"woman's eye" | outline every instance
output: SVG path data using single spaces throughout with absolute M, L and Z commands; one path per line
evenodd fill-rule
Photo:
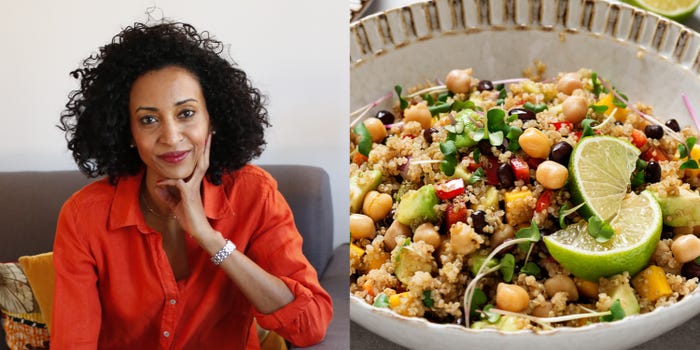
M 193 110 L 189 110 L 183 110 L 180 114 L 181 118 L 189 118 L 193 116 L 194 116 L 195 112 Z
M 149 116 L 144 116 L 140 118 L 140 122 L 144 125 L 149 125 L 157 122 L 157 119 L 153 116 L 147 115 Z

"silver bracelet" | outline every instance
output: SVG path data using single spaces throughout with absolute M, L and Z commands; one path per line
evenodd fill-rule
M 236 250 L 236 245 L 229 240 L 226 240 L 226 244 L 214 255 L 211 258 L 212 263 L 217 266 L 221 264 L 232 252 Z

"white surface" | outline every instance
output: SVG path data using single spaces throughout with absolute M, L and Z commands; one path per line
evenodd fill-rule
M 700 106 L 700 78 L 693 68 L 700 41 L 698 34 L 688 36 L 689 45 L 680 56 L 680 64 L 674 56 L 674 37 L 682 28 L 669 24 L 669 29 L 658 50 L 654 46 L 651 34 L 658 24 L 655 16 L 646 17 L 638 41 L 628 43 L 627 26 L 620 25 L 614 38 L 607 34 L 605 21 L 608 5 L 602 1 L 594 7 L 595 15 L 589 29 L 575 22 L 581 18 L 581 2 L 569 1 L 567 29 L 555 20 L 554 0 L 543 0 L 543 22 L 556 23 L 553 28 L 543 29 L 536 22 L 517 29 L 511 22 L 499 23 L 500 29 L 492 28 L 471 13 L 464 17 L 469 29 L 458 28 L 453 31 L 442 31 L 441 28 L 450 28 L 452 15 L 448 0 L 438 0 L 435 12 L 427 16 L 422 12 L 426 8 L 419 4 L 410 6 L 411 18 L 416 24 L 415 29 L 406 29 L 405 12 L 392 11 L 378 21 L 370 19 L 372 7 L 362 25 L 370 45 L 355 44 L 351 35 L 351 83 L 351 111 L 387 93 L 396 84 L 406 86 L 443 77 L 450 69 L 473 67 L 475 77 L 493 80 L 518 77 L 536 58 L 547 64 L 547 75 L 587 67 L 596 71 L 626 93 L 631 100 L 650 104 L 655 107 L 655 115 L 664 118 L 676 117 L 682 126 L 692 124 L 679 94 L 684 91 L 696 107 Z M 517 349 L 625 349 L 656 337 L 694 317 L 700 312 L 700 288 L 679 303 L 641 316 L 634 316 L 618 322 L 587 327 L 562 329 L 538 335 L 529 332 L 507 333 L 492 331 L 476 331 L 453 325 L 438 325 L 419 318 L 406 318 L 384 309 L 377 309 L 353 297 L 350 308 L 351 320 L 398 345 L 418 349 L 504 349 L 517 344 Z M 365 348 L 376 339 L 364 332 L 352 336 L 352 348 Z M 503 1 L 490 0 L 491 21 L 500 21 Z M 691 328 L 687 328 L 682 349 L 697 345 Z M 632 9 L 623 6 L 619 23 L 628 23 Z M 470 10 L 480 0 L 465 0 L 460 3 Z M 374 342 L 377 348 L 393 348 L 389 342 Z M 517 5 L 527 6 L 528 0 L 516 1 Z M 381 33 L 391 33 L 391 39 Z
M 155 0 L 103 1 L 79 0 L 51 1 L 19 1 L 1 0 L 0 11 L 0 78 L 0 104 L 2 111 L 0 133 L 0 171 L 77 169 L 67 149 L 63 134 L 56 126 L 70 91 L 77 88 L 77 81 L 68 74 L 77 67 L 81 61 L 107 42 L 125 26 L 147 19 L 146 9 L 157 5 L 154 17 L 162 17 L 160 10 L 167 17 L 192 24 L 199 30 L 208 30 L 223 42 L 230 45 L 230 55 L 249 76 L 253 82 L 269 99 L 268 109 L 273 127 L 268 130 L 266 151 L 255 163 L 301 164 L 320 166 L 331 176 L 333 204 L 337 214 L 334 220 L 334 246 L 348 241 L 348 217 L 345 213 L 348 199 L 346 152 L 347 148 L 347 126 L 340 122 L 348 109 L 348 88 L 347 3 L 321 0 L 283 1 L 197 1 L 183 0 L 167 1 Z

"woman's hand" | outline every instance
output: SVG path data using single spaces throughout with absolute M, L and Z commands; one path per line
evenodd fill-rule
M 203 240 L 207 234 L 214 232 L 205 215 L 201 193 L 201 188 L 202 182 L 209 166 L 211 141 L 212 136 L 211 132 L 208 137 L 203 151 L 199 159 L 196 164 L 192 174 L 188 179 L 167 179 L 158 181 L 156 184 L 155 192 L 170 208 L 177 217 L 178 222 L 182 228 L 198 241 Z

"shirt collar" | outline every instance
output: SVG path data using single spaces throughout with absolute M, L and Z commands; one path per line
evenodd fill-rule
M 138 175 L 120 177 L 116 186 L 115 193 L 110 210 L 108 221 L 109 230 L 114 230 L 122 227 L 131 226 L 135 226 L 142 232 L 149 232 L 140 208 L 139 200 L 139 196 L 141 184 L 145 171 L 142 170 Z M 205 214 L 207 218 L 217 220 L 233 214 L 226 195 L 224 185 L 214 185 L 205 178 L 203 181 L 203 201 Z

